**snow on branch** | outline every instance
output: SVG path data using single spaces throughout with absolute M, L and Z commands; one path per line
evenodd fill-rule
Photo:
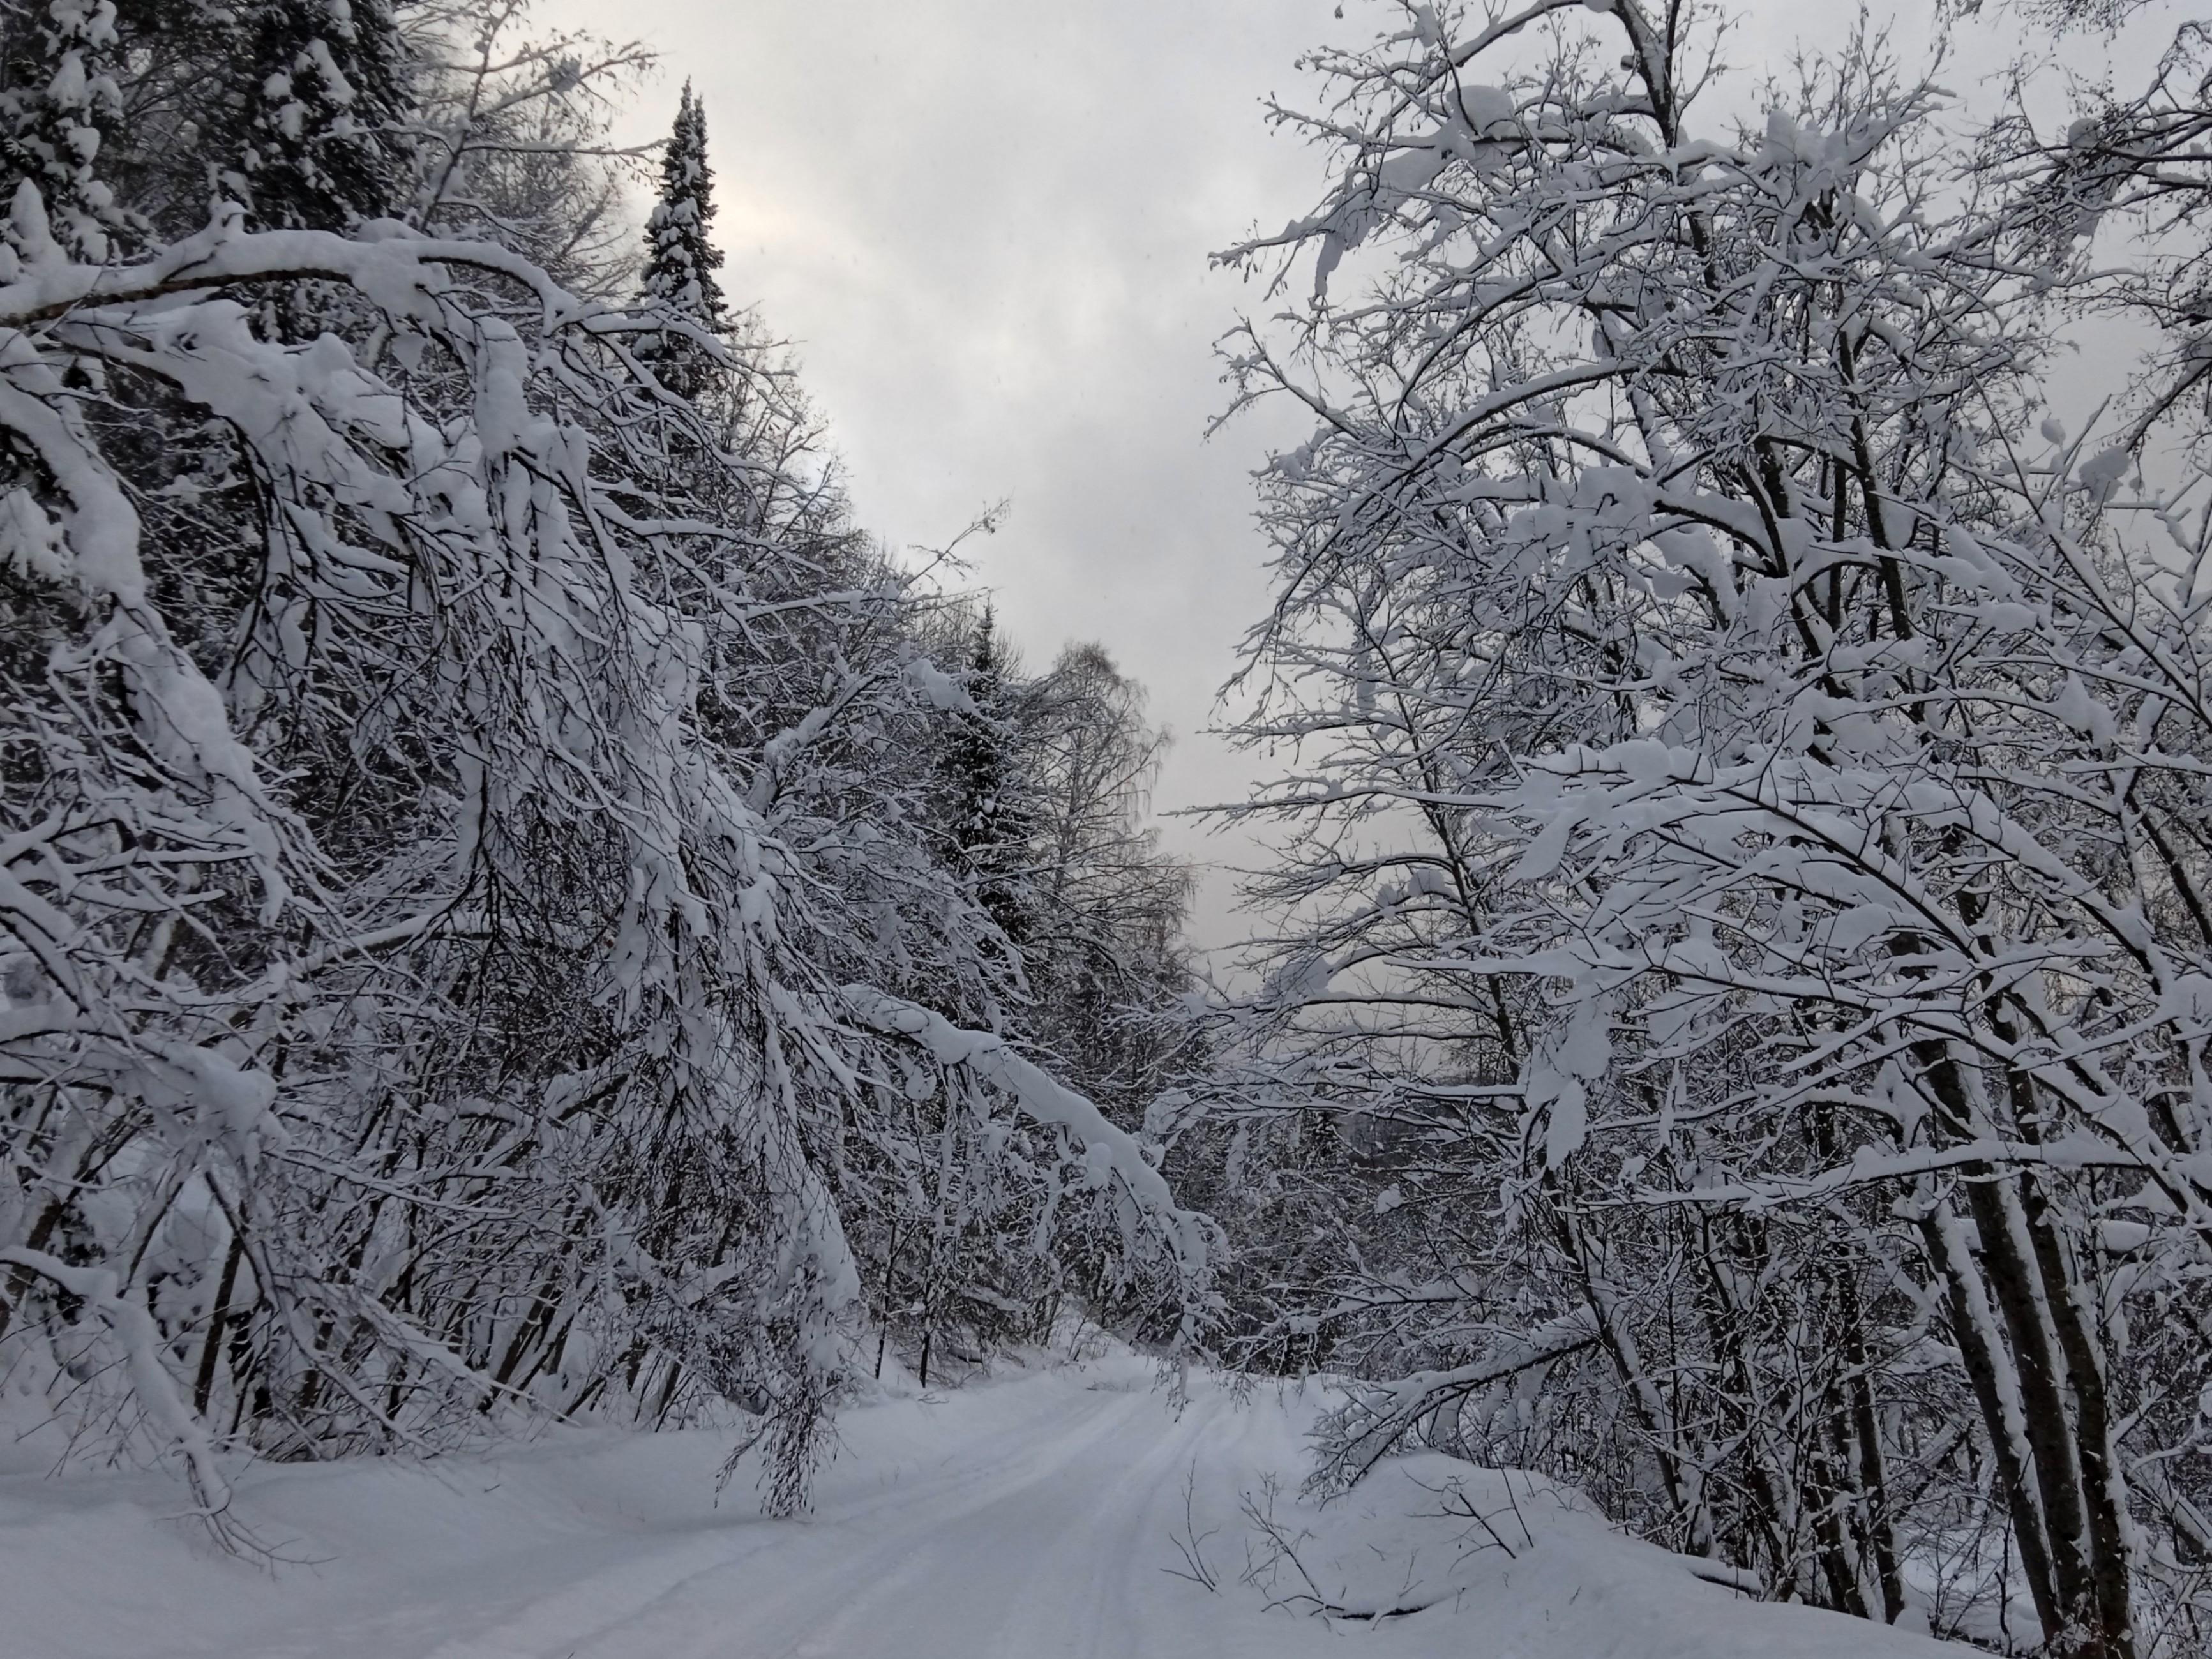
M 213 1525 L 230 1504 L 230 1488 L 220 1468 L 210 1434 L 189 1406 L 161 1361 L 162 1337 L 146 1306 L 122 1294 L 118 1275 L 111 1268 L 70 1265 L 46 1252 L 14 1246 L 0 1247 L 0 1261 L 35 1274 L 80 1299 L 102 1321 L 123 1351 L 135 1398 L 168 1449 L 173 1449 L 185 1462 L 198 1512 Z
M 1177 1206 L 1166 1182 L 1146 1158 L 1135 1139 L 1108 1121 L 1097 1106 L 1016 1053 L 1003 1037 L 960 1028 L 925 1008 L 863 984 L 842 987 L 841 999 L 856 1020 L 870 1029 L 919 1041 L 940 1066 L 963 1066 L 1006 1092 L 1032 1120 L 1066 1130 L 1083 1148 L 1089 1177 L 1095 1187 L 1113 1181 L 1165 1243 L 1187 1285 L 1202 1282 L 1207 1267 L 1206 1235 L 1200 1218 Z
M 1586 1307 L 1573 1310 L 1528 1332 L 1510 1334 L 1479 1359 L 1450 1368 L 1420 1371 L 1385 1382 L 1352 1384 L 1344 1402 L 1327 1417 L 1321 1432 L 1324 1450 L 1320 1478 L 1333 1485 L 1349 1486 L 1419 1430 L 1421 1425 L 1470 1397 L 1500 1389 L 1598 1346 L 1603 1338 L 1596 1316 Z

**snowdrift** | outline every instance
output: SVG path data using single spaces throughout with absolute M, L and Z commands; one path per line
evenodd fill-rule
M 1024 1659 L 1047 1654 L 1272 1659 L 1342 1654 L 1346 1640 L 1407 1659 L 1862 1659 L 1959 1650 L 1831 1614 L 1751 1602 L 1717 1569 L 1622 1538 L 1571 1490 L 1432 1455 L 1394 1460 L 1326 1504 L 1297 1496 L 1319 1392 L 1244 1390 L 1198 1374 L 1180 1399 L 1146 1361 L 1121 1352 L 1082 1365 L 1015 1367 L 957 1390 L 921 1394 L 903 1377 L 841 1419 L 841 1445 L 809 1520 L 763 1519 L 744 1471 L 716 1504 L 714 1478 L 731 1432 L 564 1433 L 493 1456 L 250 1468 L 234 1474 L 240 1517 L 283 1559 L 274 1566 L 220 1556 L 158 1472 L 49 1478 L 17 1459 L 0 1478 L 0 1595 L 9 1651 L 52 1659 Z
M 1325 1504 L 1273 1502 L 1262 1492 L 1243 1509 L 1255 1534 L 1250 1581 L 1279 1610 L 1398 1628 L 1404 1651 L 1425 1655 L 1477 1651 L 1528 1659 L 1850 1659 L 1960 1651 L 1948 1644 L 1821 1611 L 1753 1601 L 1750 1577 L 1718 1563 L 1675 1554 L 1619 1534 L 1580 1492 L 1526 1472 L 1486 1469 L 1442 1455 L 1421 1455 L 1386 1461 L 1349 1492 Z

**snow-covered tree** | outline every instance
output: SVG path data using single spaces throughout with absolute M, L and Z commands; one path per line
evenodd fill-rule
M 1073 1228 L 1196 1326 L 1208 1243 L 1127 1134 L 988 1030 L 1006 997 L 988 921 L 933 842 L 930 755 L 966 697 L 920 647 L 917 580 L 854 528 L 787 367 L 753 327 L 680 325 L 720 372 L 701 402 L 678 398 L 647 366 L 672 319 L 577 296 L 508 244 L 548 239 L 591 275 L 588 218 L 501 219 L 546 147 L 457 110 L 495 88 L 525 122 L 594 78 L 536 52 L 493 57 L 514 6 L 482 19 L 476 67 L 419 50 L 426 113 L 414 219 L 258 230 L 240 209 L 125 262 L 60 238 L 32 179 L 15 189 L 0 299 L 11 355 L 0 414 L 10 446 L 0 543 L 0 1359 L 15 1389 L 47 1389 L 76 1444 L 177 1450 L 219 1528 L 225 1451 L 295 1457 L 437 1444 L 543 1415 L 664 1423 L 727 1404 L 754 1415 L 774 1505 L 799 1504 L 835 1402 L 862 1369 L 877 1240 L 903 1200 L 906 1142 L 951 1125 L 964 1158 L 939 1235 L 972 1288 L 1051 1279 Z M 133 58 L 168 88 L 205 35 Z M 131 171 L 174 220 L 173 178 L 149 164 Z
M 441 233 L 489 235 L 525 253 L 572 291 L 609 300 L 635 294 L 637 270 L 635 229 L 623 204 L 653 147 L 617 147 L 608 137 L 612 120 L 655 58 L 643 44 L 603 39 L 586 31 L 534 27 L 529 0 L 410 0 L 396 15 L 417 74 L 416 182 L 409 220 Z
M 2209 941 L 2197 905 L 2203 502 L 2140 483 L 2124 440 L 2072 438 L 2039 413 L 2045 299 L 2066 273 L 2020 262 L 2035 209 L 1945 173 L 1933 88 L 1899 76 L 1863 35 L 1741 131 L 1700 128 L 1698 21 L 1682 8 L 1539 3 L 1506 13 L 1410 5 L 1372 49 L 1328 54 L 1332 184 L 1315 213 L 1231 257 L 1273 273 L 1310 254 L 1314 297 L 1230 348 L 1243 398 L 1291 394 L 1317 416 L 1311 442 L 1274 460 L 1262 496 L 1278 550 L 1276 605 L 1251 642 L 1252 741 L 1296 747 L 1300 770 L 1246 812 L 1285 827 L 1287 860 L 1264 884 L 1284 920 L 1267 989 L 1246 1011 L 1257 1068 L 1248 1096 L 1334 1115 L 1351 1236 L 1329 1282 L 1295 1291 L 1284 1332 L 1323 1332 L 1378 1382 L 1336 1419 L 1338 1468 L 1354 1470 L 1408 1436 L 1573 1470 L 1643 1527 L 1759 1569 L 1771 1593 L 1991 1635 L 2016 1571 L 2033 1609 L 2009 1628 L 2059 1654 L 2142 1653 L 2195 1583 L 2144 1528 L 2200 1548 L 2194 1376 L 2203 1364 L 2197 994 Z M 1907 1583 L 1909 1562 L 1942 1564 L 1936 1605 Z
M 1179 1066 L 1191 1062 L 1192 1030 L 1179 1011 L 1188 979 L 1181 935 L 1192 881 L 1188 866 L 1164 853 L 1145 817 L 1169 736 L 1146 721 L 1144 689 L 1121 673 L 1102 647 L 1084 644 L 1064 649 L 1048 671 L 1020 687 L 1015 699 L 1015 767 L 1027 812 L 1024 885 L 1031 906 L 1023 952 L 1031 1001 L 1022 1019 L 1025 1028 L 1099 1096 L 1138 1123 Z
M 0 16 L 0 185 L 12 195 L 19 181 L 33 182 L 46 204 L 49 232 L 67 251 L 95 263 L 128 250 L 135 227 L 118 203 L 100 163 L 103 141 L 120 112 L 120 99 L 112 72 L 117 41 L 113 0 L 61 0 L 45 7 L 12 0 Z
M 662 155 L 660 191 L 647 225 L 647 255 L 642 288 L 646 305 L 687 319 L 708 334 L 719 334 L 729 325 L 726 306 L 716 273 L 723 257 L 709 236 L 714 212 L 703 107 L 686 81 L 674 125 Z M 695 397 L 705 389 L 713 366 L 690 337 L 668 333 L 658 343 L 652 359 L 665 384 L 680 396 Z
M 234 108 L 223 111 L 220 183 L 239 192 L 256 228 L 343 230 L 368 220 L 387 217 L 408 205 L 412 183 L 409 54 L 386 0 L 261 0 L 241 9 L 236 47 Z
M 2063 129 L 2040 131 L 2030 111 L 2040 104 L 2034 59 L 2015 70 L 2011 106 L 1983 140 L 1991 167 L 2009 174 L 2029 210 L 2034 256 L 2057 261 L 2075 244 L 2094 240 L 2110 255 L 2067 285 L 2073 307 L 2086 314 L 2150 325 L 2159 337 L 2124 404 L 2130 447 L 2182 438 L 2197 447 L 2191 460 L 2202 465 L 2212 384 L 2212 41 L 2199 20 L 2179 22 L 2142 87 L 2074 86 Z M 2112 29 L 2142 8 L 2140 0 L 2055 0 L 2025 9 L 2030 16 L 2057 26 L 2063 43 L 2089 29 Z
M 1014 752 L 1022 740 L 1018 679 L 1010 649 L 998 629 L 994 607 L 986 601 L 966 648 L 964 691 L 970 708 L 957 714 L 942 763 L 951 863 L 971 882 L 975 896 L 1008 941 L 1018 948 L 1029 935 L 1034 902 L 1026 880 L 1032 829 L 1030 790 Z

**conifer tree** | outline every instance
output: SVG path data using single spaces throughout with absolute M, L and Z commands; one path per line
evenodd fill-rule
M 240 18 L 241 91 L 228 117 L 231 128 L 218 148 L 224 185 L 246 196 L 252 220 L 258 228 L 341 230 L 394 212 L 404 187 L 410 153 L 405 125 L 410 102 L 408 54 L 386 0 L 261 0 Z
M 0 189 L 11 199 L 21 180 L 33 183 L 42 196 L 53 240 L 70 256 L 103 264 L 129 241 L 133 222 L 119 208 L 97 169 L 103 125 L 120 114 L 120 98 L 109 66 L 117 43 L 113 0 L 56 0 L 45 12 L 9 18 L 0 89 Z
M 687 81 L 682 93 L 677 118 L 663 156 L 661 188 L 646 229 L 648 251 L 642 289 L 647 307 L 673 314 L 717 335 L 728 328 L 726 305 L 714 274 L 723 258 L 708 238 L 714 211 L 703 108 Z M 672 332 L 662 335 L 651 351 L 658 379 L 672 391 L 687 398 L 697 397 L 711 381 L 709 355 L 695 341 Z
M 975 712 L 960 715 L 947 764 L 951 786 L 953 859 L 956 867 L 973 883 L 976 897 L 1007 937 L 1018 948 L 1027 933 L 1018 869 L 1029 827 L 1010 747 L 1007 702 L 1012 665 L 1006 648 L 996 629 L 994 610 L 988 602 L 978 622 L 968 664 L 968 692 Z

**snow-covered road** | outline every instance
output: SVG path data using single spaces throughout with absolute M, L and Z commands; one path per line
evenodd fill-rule
M 897 1654 L 907 1659 L 1014 1659 L 1055 1654 L 1102 1659 L 1186 1651 L 1192 1601 L 1161 1569 L 1175 1559 L 1169 1531 L 1182 1523 L 1182 1480 L 1194 1463 L 1229 1462 L 1263 1419 L 1233 1410 L 1219 1389 L 1204 1389 L 1178 1417 L 1152 1393 L 1105 1394 L 1019 1429 L 988 1461 L 903 1474 L 886 1495 L 844 1505 L 833 1521 L 787 1533 L 770 1546 L 666 1597 L 593 1655 L 753 1654 L 782 1659 Z M 735 1589 L 746 1613 L 735 1650 L 726 1620 L 698 1616 Z M 719 1641 L 701 1638 L 714 1625 L 723 1631 Z
M 255 1469 L 241 1485 L 241 1513 L 296 1564 L 271 1571 L 216 1556 L 159 1510 L 171 1493 L 145 1475 L 46 1482 L 27 1474 L 0 1477 L 0 1607 L 9 1651 L 53 1659 L 313 1656 L 318 1659 L 1302 1659 L 1358 1639 L 1409 1659 L 1477 1653 L 1507 1659 L 1676 1659 L 1753 1653 L 1813 1659 L 1936 1654 L 1926 1641 L 1803 1610 L 1753 1604 L 1693 1576 L 1680 1559 L 1620 1539 L 1551 1490 L 1425 1459 L 1318 1512 L 1293 1501 L 1312 1402 L 1265 1391 L 1240 1401 L 1218 1379 L 1200 1376 L 1179 1407 L 1139 1361 L 1122 1356 L 917 1399 L 892 1399 L 849 1413 L 809 1521 L 763 1521 L 743 1486 L 711 1500 L 719 1434 L 574 1437 L 485 1460 Z M 1242 1510 L 1273 1478 L 1301 1561 L 1243 1583 L 1247 1564 L 1268 1552 Z M 1315 1617 L 1298 1595 L 1309 1574 L 1334 1605 L 1427 1608 L 1375 1623 Z M 1219 1589 L 1177 1577 L 1176 1534 L 1199 1540 Z M 1494 1510 L 1495 1529 L 1445 1514 L 1469 1498 Z
M 902 1659 L 1183 1652 L 1194 1587 L 1167 1577 L 1188 1471 L 1243 1469 L 1260 1439 L 1288 1474 L 1300 1455 L 1285 1412 L 1243 1410 L 1206 1378 L 1179 1412 L 1139 1362 L 1126 1359 L 855 1410 L 843 1422 L 842 1450 L 822 1476 L 815 1516 L 798 1523 L 761 1520 L 742 1476 L 714 1506 L 711 1483 L 722 1434 L 577 1437 L 477 1462 L 257 1468 L 241 1484 L 239 1512 L 292 1564 L 270 1571 L 214 1556 L 185 1524 L 161 1518 L 175 1494 L 155 1476 L 44 1480 L 28 1472 L 0 1478 L 0 1617 L 43 1658 L 205 1654 L 392 1659 L 590 1659 L 898 1655 Z
M 841 1658 L 878 1654 L 907 1659 L 1019 1659 L 1058 1654 L 1094 1659 L 1185 1652 L 1189 1608 L 1160 1567 L 1175 1559 L 1168 1530 L 1182 1522 L 1182 1480 L 1195 1461 L 1222 1462 L 1267 1419 L 1236 1410 L 1220 1389 L 1206 1389 L 1178 1415 L 1163 1397 L 1117 1378 L 1109 1390 L 1053 1389 L 1051 1410 L 997 1389 L 933 1408 L 969 1407 L 981 1433 L 953 1435 L 958 1450 L 861 1459 L 831 1471 L 816 1518 L 797 1527 L 741 1522 L 613 1562 L 431 1650 L 437 1659 L 566 1659 Z

